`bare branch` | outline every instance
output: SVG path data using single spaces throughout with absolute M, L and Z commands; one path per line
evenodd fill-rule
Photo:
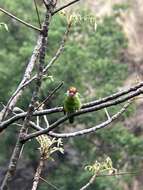
M 38 22 L 41 29 L 41 24 L 40 17 L 37 5 L 36 0 L 34 0 L 34 3 L 35 7 L 38 20 Z
M 123 108 L 118 112 L 109 119 L 111 120 L 108 120 L 94 127 L 90 128 L 75 132 L 71 133 L 69 133 L 59 134 L 51 132 L 51 130 L 55 128 L 55 127 L 59 125 L 59 121 L 60 119 L 56 122 L 51 125 L 48 129 L 44 129 L 40 131 L 30 134 L 25 137 L 24 137 L 22 141 L 24 141 L 24 142 L 29 140 L 33 138 L 43 134 L 47 134 L 51 136 L 63 138 L 66 138 L 73 137 L 86 134 L 94 132 L 100 129 L 105 127 L 118 118 L 127 108 L 130 104 L 130 100 L 127 104 L 125 104 Z
M 95 106 L 88 107 L 91 103 L 92 106 L 92 102 L 87 103 L 87 104 L 83 104 L 82 108 L 87 106 L 87 108 L 82 109 L 68 116 L 65 116 L 61 118 L 53 124 L 53 127 L 62 123 L 69 119 L 69 117 L 74 116 L 74 117 L 80 115 L 91 112 L 97 111 L 102 109 L 106 107 L 114 106 L 118 104 L 120 104 L 128 100 L 133 98 L 134 97 L 138 96 L 143 93 L 143 90 L 139 88 L 139 89 L 132 93 L 127 95 L 114 100 L 105 102 L 105 99 L 108 100 L 108 97 L 106 97 L 100 100 L 95 101 L 98 102 L 99 102 L 99 105 L 95 105 Z M 20 119 L 25 117 L 26 115 L 25 111 L 24 113 L 20 114 L 17 115 L 5 121 L 3 121 L 0 125 L 0 132 L 7 128 L 10 124 Z M 55 107 L 55 108 L 39 111 L 34 112 L 33 115 L 33 116 L 37 116 L 49 114 L 60 112 L 63 112 L 63 107 Z M 130 88 L 133 89 L 133 88 L 134 87 Z M 110 97 L 113 95 L 109 96 Z M 121 92 L 120 93 L 121 95 Z M 101 105 L 100 103 L 101 102 Z M 103 102 L 105 103 L 102 103 Z
M 42 43 L 42 36 L 40 35 L 37 41 L 37 44 L 34 49 L 33 53 L 29 62 L 26 69 L 23 77 L 19 85 L 16 90 L 11 97 L 8 102 L 6 106 L 6 109 L 2 110 L 1 114 L 2 113 L 3 113 L 1 117 L 2 117 L 3 120 L 7 115 L 9 112 L 9 110 L 12 110 L 15 105 L 22 94 L 23 92 L 24 86 L 25 88 L 25 83 L 30 79 L 31 75 L 32 72 L 36 62 L 38 58 Z
M 27 140 L 36 136 L 38 136 L 42 134 L 47 133 L 55 128 L 64 122 L 71 117 L 76 116 L 87 113 L 99 110 L 100 109 L 104 109 L 102 108 L 108 107 L 112 105 L 116 105 L 126 101 L 130 99 L 131 99 L 137 95 L 141 94 L 142 92 L 141 88 L 140 90 L 139 88 L 136 92 L 129 95 L 125 97 L 117 99 L 117 100 L 105 103 L 100 105 L 94 106 L 90 108 L 80 109 L 82 110 L 75 112 L 77 113 L 70 114 L 69 116 L 65 116 L 61 118 L 51 125 L 48 129 L 44 129 L 43 131 L 36 132 L 30 135 L 27 136 L 29 137 L 26 137 L 26 141 Z
M 0 11 L 4 13 L 10 17 L 23 24 L 28 27 L 40 32 L 41 32 L 41 29 L 34 26 L 20 19 L 7 11 L 2 8 L 0 8 Z
M 4 119 L 10 111 L 8 110 L 12 110 L 19 98 L 22 94 L 25 84 L 28 80 L 28 85 L 30 81 L 31 82 L 30 78 L 31 76 L 32 71 L 37 60 L 39 55 L 41 55 L 40 52 L 42 48 L 43 42 L 43 36 L 47 37 L 47 32 L 48 30 L 46 26 L 50 25 L 49 24 L 49 21 L 45 21 L 48 23 L 43 23 L 43 27 L 41 31 L 42 31 L 39 36 L 38 41 L 37 39 L 37 44 L 31 57 L 31 60 L 30 60 L 25 72 L 25 73 L 22 80 L 19 85 L 18 87 L 9 100 L 6 106 L 6 109 L 5 109 L 1 111 L 1 115 L 2 119 L 0 120 L 4 120 Z M 47 17 L 50 17 L 47 19 L 51 20 L 51 12 L 48 12 Z M 37 78 L 39 76 L 36 76 L 33 78 Z M 43 73 L 43 68 L 42 71 Z
M 62 10 L 72 5 L 73 4 L 78 2 L 79 1 L 81 0 L 75 0 L 73 1 L 72 1 L 69 3 L 65 5 L 64 5 L 61 7 L 57 9 L 52 13 L 53 15 Z
M 16 169 L 16 164 L 18 161 L 20 154 L 20 153 L 22 149 L 23 145 L 24 144 L 20 143 L 19 138 L 18 136 L 18 139 L 12 155 L 11 158 L 8 168 L 8 169 L 5 176 L 4 177 L 3 182 L 2 180 L 2 184 L 0 188 L 2 190 L 6 190 L 8 189 L 8 185 L 10 181 L 11 181 Z
M 108 119 L 110 119 L 110 115 L 106 107 L 105 109 L 104 107 L 105 113 Z
M 140 173 L 143 172 L 143 170 L 138 170 L 140 171 L 130 172 L 123 172 L 108 174 L 94 174 L 86 185 L 81 188 L 80 190 L 84 190 L 88 188 L 94 181 L 95 183 L 96 178 L 103 177 L 115 177 L 120 176 L 131 175 L 135 175 Z
M 7 190 L 9 186 L 10 181 L 12 180 L 16 170 L 17 165 L 21 152 L 23 148 L 24 144 L 20 139 L 27 134 L 28 129 L 29 125 L 29 122 L 32 116 L 34 109 L 34 104 L 37 99 L 37 95 L 39 91 L 40 85 L 40 84 L 38 80 L 40 80 L 41 79 L 37 79 L 37 84 L 37 85 L 33 94 L 31 102 L 29 105 L 29 107 L 23 124 L 19 134 L 17 142 L 12 155 L 9 165 L 8 169 L 2 183 L 1 189 L 3 189 Z
M 62 53 L 64 49 L 65 44 L 67 40 L 69 32 L 70 32 L 71 24 L 73 23 L 69 22 L 67 26 L 67 28 L 65 32 L 64 36 L 60 44 L 60 46 L 56 53 L 49 63 L 48 64 L 43 71 L 45 75 L 46 72 L 53 64 L 59 57 Z
M 121 96 L 128 94 L 131 92 L 133 92 L 137 90 L 142 87 L 143 87 L 143 81 L 142 81 L 136 85 L 124 90 L 120 91 L 116 93 L 101 99 L 87 103 L 82 106 L 82 108 L 85 108 L 101 104 L 108 101 L 116 99 Z
M 46 180 L 44 178 L 40 177 L 41 180 L 46 183 L 50 186 L 57 190 L 59 190 L 59 188 L 57 188 L 57 187 Z
M 71 25 L 71 23 L 69 23 L 66 31 L 62 40 L 60 44 L 60 46 L 55 55 L 45 68 L 43 69 L 43 73 L 44 75 L 47 71 L 59 57 L 63 51 L 64 50 L 64 46 L 66 42 L 70 29 Z M 37 78 L 37 75 L 33 76 L 30 80 L 29 78 L 26 80 L 21 81 L 21 82 L 19 86 L 12 96 L 11 97 L 9 101 L 9 102 L 7 105 L 7 109 L 8 109 L 8 105 L 9 104 L 10 104 L 13 99 L 18 96 L 19 98 L 18 94 L 27 86 L 34 80 Z M 37 49 L 36 47 L 35 49 Z
M 79 189 L 82 190 L 86 190 L 90 185 L 94 183 L 97 176 L 97 174 L 94 174 L 90 179 L 88 183 L 81 188 Z
M 40 42 L 37 42 L 37 46 L 35 47 L 35 51 L 37 52 L 33 52 L 33 54 L 31 58 L 31 60 L 28 65 L 23 78 L 17 89 L 13 94 L 9 100 L 7 104 L 5 109 L 1 111 L 1 116 L 3 120 L 7 115 L 7 111 L 9 113 L 13 108 L 21 95 L 25 87 L 31 83 L 31 82 L 37 78 L 37 75 L 36 75 L 30 79 L 30 75 L 34 66 L 35 63 L 38 57 L 42 42 L 42 39 L 40 34 L 39 39 L 40 37 Z M 65 43 L 67 39 L 68 35 L 71 25 L 71 23 L 68 23 L 68 26 L 63 38 L 63 41 L 62 39 L 61 44 L 55 55 L 49 63 L 43 70 L 43 74 L 47 73 L 46 72 L 52 65 L 57 59 L 63 51 Z
M 43 102 L 38 105 L 38 108 L 37 106 L 35 110 L 38 110 L 42 105 L 46 105 L 47 103 L 59 89 L 63 86 L 63 82 L 62 82 L 51 92 Z
M 76 132 L 69 133 L 65 133 L 59 134 L 60 133 L 55 133 L 51 131 L 48 133 L 50 136 L 60 138 L 68 138 L 82 135 L 91 133 L 103 128 L 104 128 L 110 124 L 120 116 L 127 108 L 130 104 L 131 102 L 129 101 L 128 103 L 124 105 L 124 106 L 121 110 L 111 117 L 106 121 L 100 124 L 90 128 L 81 130 Z
M 54 12 L 54 8 L 56 7 L 57 1 L 58 0 L 51 0 L 53 1 L 46 0 L 42 0 L 48 12 L 50 11 L 52 16 L 52 12 Z M 50 6 L 48 5 L 52 5 L 52 7 Z
M 33 181 L 33 185 L 31 190 L 37 190 L 40 178 L 40 176 L 42 172 L 44 165 L 44 160 L 41 156 L 39 164 L 36 171 Z
M 30 121 L 34 111 L 35 105 L 36 100 L 37 102 L 38 95 L 40 88 L 42 80 L 43 74 L 43 66 L 45 62 L 45 58 L 47 42 L 47 38 L 48 28 L 51 18 L 51 12 L 46 12 L 44 24 L 43 22 L 43 29 L 41 34 L 40 35 L 41 39 L 41 43 L 39 51 L 39 63 L 38 67 L 37 74 L 36 86 L 32 96 L 32 98 L 27 111 L 26 116 L 24 120 L 23 125 L 20 131 L 16 146 L 14 149 L 9 165 L 9 167 L 5 176 L 3 180 L 1 188 L 7 190 L 10 182 L 15 174 L 16 168 L 21 151 L 24 144 L 25 143 L 21 141 L 21 138 L 27 134 L 28 128 L 30 125 Z M 26 78 L 27 80 L 27 77 Z
M 129 175 L 135 175 L 143 172 L 143 170 L 138 170 L 140 171 L 130 172 L 123 172 L 110 174 L 105 174 L 97 175 L 97 177 L 110 177 L 114 176 L 117 177 L 115 176 Z
M 3 121 L 0 125 L 0 132 L 7 128 L 9 125 L 20 119 L 26 118 L 25 117 L 27 113 L 28 112 L 23 112 L 25 113 L 18 114 L 5 121 Z M 41 111 L 37 111 L 33 113 L 33 116 L 41 116 L 43 115 L 55 113 L 63 111 L 63 107 L 58 107 L 54 108 L 46 110 Z
M 98 105 L 104 103 L 108 101 L 113 100 L 119 97 L 130 93 L 131 92 L 133 92 L 142 87 L 143 87 L 143 82 L 140 82 L 140 83 L 136 85 L 125 90 L 123 90 L 121 91 L 106 97 L 98 100 L 83 104 L 82 107 L 82 108 L 86 108 Z M 17 93 L 23 89 L 23 88 L 29 84 L 34 80 L 35 80 L 37 76 L 36 75 L 22 85 L 15 93 L 14 95 L 13 93 L 13 96 L 17 95 Z M 64 110 L 60 107 L 58 108 L 55 108 L 53 110 L 53 114 L 54 112 L 55 114 L 56 110 L 57 109 L 57 112 L 62 111 L 61 112 Z M 49 115 L 49 110 L 52 114 L 52 108 L 50 111 L 49 109 L 48 113 Z M 44 71 L 45 73 L 47 69 L 45 67 Z M 20 118 L 20 114 L 19 117 L 16 118 Z M 12 96 L 11 99 L 13 98 Z M 141 94 L 140 92 L 139 94 Z M 39 112 L 38 114 L 40 114 Z M 52 63 L 52 60 L 51 61 Z

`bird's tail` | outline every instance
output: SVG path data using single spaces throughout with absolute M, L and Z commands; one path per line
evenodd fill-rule
M 69 119 L 69 123 L 72 124 L 74 121 L 74 117 L 70 117 Z

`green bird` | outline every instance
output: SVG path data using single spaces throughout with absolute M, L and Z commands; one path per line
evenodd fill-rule
M 81 106 L 81 102 L 79 93 L 78 93 L 76 88 L 75 87 L 71 87 L 67 90 L 66 95 L 64 102 L 64 111 L 67 115 L 70 114 L 71 114 L 77 111 L 78 110 L 80 110 Z M 70 117 L 69 120 L 70 123 L 73 123 L 74 122 L 74 118 L 72 117 Z

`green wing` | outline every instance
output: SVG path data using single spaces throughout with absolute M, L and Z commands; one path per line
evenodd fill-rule
M 81 102 L 79 97 L 78 96 L 77 94 L 75 97 L 70 97 L 66 96 L 64 103 L 64 111 L 68 114 L 73 113 L 81 108 Z M 73 123 L 74 122 L 74 118 L 72 117 L 70 117 L 69 120 L 70 123 Z
M 67 96 L 65 99 L 64 104 L 64 108 L 65 112 L 70 113 L 74 112 L 80 109 L 81 107 L 81 103 L 80 99 L 76 94 L 76 96 L 72 98 Z

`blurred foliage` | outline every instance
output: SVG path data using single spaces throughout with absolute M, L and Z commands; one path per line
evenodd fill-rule
M 53 77 L 53 80 L 48 79 L 43 82 L 40 95 L 40 100 L 43 100 L 49 93 L 60 81 L 64 81 L 64 86 L 49 103 L 48 107 L 62 105 L 64 94 L 69 86 L 73 85 L 77 87 L 82 97 L 82 102 L 86 102 L 92 100 L 105 96 L 117 91 L 122 85 L 128 74 L 128 65 L 122 62 L 125 50 L 127 46 L 127 41 L 121 27 L 117 24 L 115 16 L 111 16 L 100 19 L 95 19 L 97 26 L 96 31 L 94 26 L 85 19 L 80 22 L 75 22 L 71 29 L 70 34 L 63 53 L 58 60 L 49 71 L 49 75 Z M 106 155 L 110 156 L 113 161 L 115 167 L 121 170 L 139 168 L 143 157 L 143 140 L 135 135 L 124 126 L 122 121 L 133 113 L 134 110 L 133 105 L 127 113 L 122 116 L 121 122 L 114 125 L 89 136 L 81 137 L 64 141 L 65 149 L 65 157 L 59 155 L 54 161 L 60 164 L 50 172 L 44 174 L 47 179 L 62 190 L 77 190 L 87 181 L 90 176 L 88 172 L 82 172 L 85 166 Z M 5 23 L 10 31 L 0 30 L 0 40 L 1 44 L 0 49 L 0 102 L 5 104 L 20 81 L 29 59 L 36 41 L 37 33 L 29 29 L 10 18 L 0 12 L 0 23 Z M 46 63 L 48 63 L 56 51 L 66 29 L 67 21 L 63 15 L 57 14 L 53 19 L 50 26 L 48 48 L 47 50 Z M 38 25 L 35 9 L 31 1 L 27 1 L 23 0 L 19 1 L 1 0 L 1 4 L 12 13 L 34 25 Z M 18 127 L 13 125 L 3 134 L 3 138 L 0 139 L 1 148 L 0 161 L 1 165 L 8 162 L 11 152 L 6 152 L 5 150 L 13 148 L 18 132 Z M 97 113 L 90 113 L 85 116 L 82 116 L 76 119 L 75 127 L 86 127 L 93 126 L 106 119 L 105 111 L 100 111 Z M 101 190 L 111 189 L 122 190 L 121 180 L 127 181 L 124 177 L 117 178 L 112 177 L 110 178 L 101 178 L 96 180 L 96 189 Z M 38 158 L 36 151 L 35 151 L 38 146 L 35 140 L 25 145 L 23 162 L 28 159 L 36 162 Z M 18 104 L 25 110 L 31 97 L 31 93 L 33 88 L 33 83 L 29 89 L 25 92 Z M 48 116 L 50 122 L 59 117 L 59 115 Z M 42 190 L 47 189 L 47 184 L 42 183 L 39 189 Z M 119 107 L 110 108 L 108 111 L 112 113 L 118 110 Z M 89 11 L 84 11 L 80 13 L 85 17 L 89 15 Z M 39 6 L 41 19 L 43 17 L 43 8 Z M 91 190 L 95 189 L 95 183 L 88 189 Z M 65 124 L 65 129 L 70 128 L 69 124 Z M 128 184 L 132 178 L 131 176 L 127 182 Z M 52 190 L 53 188 L 49 186 L 48 189 Z M 81 123 L 81 126 L 76 123 Z

